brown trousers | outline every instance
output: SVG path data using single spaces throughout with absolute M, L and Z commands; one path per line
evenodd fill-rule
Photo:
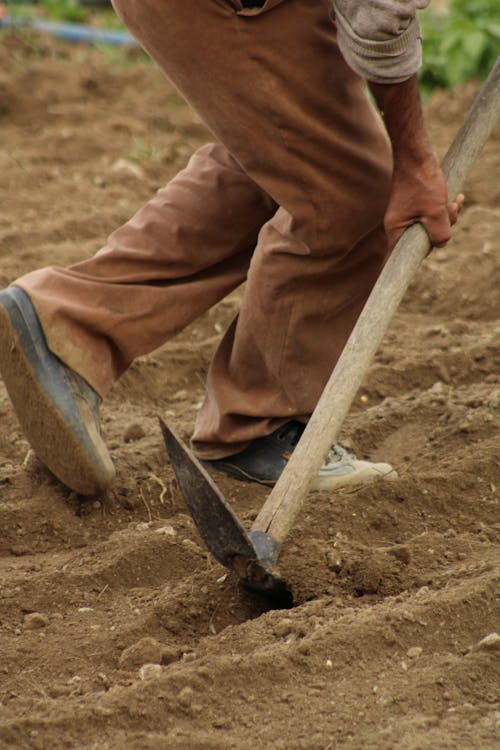
M 136 357 L 157 348 L 245 280 L 241 310 L 222 339 L 209 370 L 206 397 L 196 421 L 193 443 L 198 455 L 216 458 L 241 450 L 254 438 L 268 433 L 289 419 L 310 415 L 380 270 L 387 252 L 382 222 L 390 185 L 391 153 L 381 120 L 369 103 L 364 82 L 348 69 L 339 51 L 327 0 L 269 0 L 262 9 L 243 9 L 240 0 L 114 0 L 117 11 L 146 50 L 210 128 L 219 144 L 202 147 L 183 170 L 126 224 L 111 235 L 107 245 L 91 259 L 67 268 L 51 267 L 28 274 L 16 282 L 33 298 L 51 349 L 103 395 Z

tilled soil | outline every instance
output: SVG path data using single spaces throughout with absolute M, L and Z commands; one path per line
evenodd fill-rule
M 187 439 L 202 395 L 207 366 L 220 334 L 237 310 L 240 292 L 236 292 L 162 349 L 136 362 L 114 389 L 103 409 L 103 430 L 117 466 L 117 483 L 106 497 L 83 499 L 65 489 L 37 462 L 18 426 L 0 382 L 0 634 L 0 748 L 115 750 L 205 749 L 348 750 L 498 748 L 499 727 L 498 546 L 500 527 L 498 504 L 499 300 L 498 236 L 500 231 L 498 130 L 467 183 L 467 204 L 451 244 L 430 254 L 407 294 L 345 424 L 342 439 L 362 457 L 392 462 L 400 478 L 335 493 L 312 493 L 282 555 L 281 571 L 293 586 L 297 606 L 289 610 L 269 610 L 264 601 L 238 589 L 235 581 L 206 551 L 183 504 L 163 447 L 156 416 L 161 415 Z M 1 287 L 36 266 L 71 263 L 95 252 L 107 237 L 184 165 L 191 152 L 210 138 L 203 126 L 152 66 L 139 56 L 119 65 L 101 52 L 62 46 L 38 38 L 2 36 L 0 56 Z M 436 94 L 427 107 L 432 134 L 441 154 L 449 144 L 478 86 L 469 84 L 454 91 Z M 249 524 L 267 495 L 265 487 L 217 479 L 239 516 Z

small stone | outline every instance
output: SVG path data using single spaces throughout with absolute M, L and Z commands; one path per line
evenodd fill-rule
M 161 650 L 160 664 L 164 665 L 168 665 L 178 660 L 180 656 L 179 650 L 175 648 L 167 646 L 164 646 Z
M 124 442 L 128 443 L 137 441 L 145 437 L 145 432 L 141 424 L 137 423 L 131 423 L 126 429 L 123 436 Z
M 218 718 L 212 721 L 212 726 L 216 729 L 230 729 L 232 725 L 231 724 L 231 723 L 228 719 L 224 718 Z
M 182 545 L 189 550 L 193 552 L 198 554 L 202 552 L 201 548 L 192 540 L 188 538 L 186 538 L 182 540 Z
M 185 708 L 189 708 L 191 706 L 195 694 L 193 688 L 186 686 L 179 692 L 178 697 L 179 704 Z
M 129 669 L 138 668 L 146 664 L 155 664 L 159 665 L 162 661 L 162 653 L 164 649 L 160 643 L 151 637 L 146 637 L 125 649 L 120 656 L 119 663 L 120 668 Z
M 56 699 L 60 697 L 67 696 L 71 693 L 71 687 L 61 684 L 56 684 L 48 687 L 48 692 L 51 697 Z
M 340 574 L 342 570 L 342 561 L 336 553 L 330 552 L 327 556 L 327 564 L 329 569 L 336 574 Z
M 298 644 L 297 649 L 297 653 L 306 656 L 310 655 L 311 651 L 311 649 L 310 644 L 305 641 L 303 641 Z
M 102 684 L 106 689 L 110 688 L 112 683 L 108 676 L 105 673 L 101 672 L 99 673 L 98 673 L 97 677 Z
M 471 650 L 474 651 L 500 651 L 500 636 L 497 632 L 492 632 L 486 636 L 473 646 Z
M 497 409 L 500 405 L 500 389 L 496 389 L 490 392 L 488 399 L 485 404 L 492 409 Z
M 94 714 L 99 717 L 107 718 L 113 714 L 113 709 L 109 707 L 100 705 L 97 705 L 92 708 Z
M 411 558 L 411 554 L 409 548 L 405 545 L 396 544 L 389 548 L 387 548 L 387 552 L 397 559 L 397 560 L 406 565 L 410 563 Z
M 24 618 L 23 625 L 25 630 L 34 630 L 43 628 L 49 626 L 49 618 L 41 613 L 34 612 L 34 613 L 27 614 Z
M 149 663 L 142 666 L 139 671 L 139 675 L 140 679 L 144 681 L 156 679 L 160 678 L 163 672 L 161 665 Z
M 188 393 L 186 389 L 182 389 L 175 392 L 172 397 L 172 400 L 176 401 L 180 401 L 185 399 L 188 397 Z
M 111 171 L 116 174 L 122 176 L 130 176 L 139 179 L 144 179 L 144 171 L 138 165 L 131 161 L 123 158 L 121 158 L 114 162 L 111 168 Z
M 172 525 L 167 524 L 156 529 L 154 533 L 162 534 L 168 536 L 175 536 L 177 532 L 176 531 Z
M 293 632 L 293 621 L 288 618 L 283 618 L 277 622 L 273 629 L 274 633 L 277 637 L 285 637 L 289 635 Z
M 23 556 L 30 553 L 30 548 L 25 545 L 13 545 L 10 549 L 10 553 L 15 556 Z
M 412 659 L 416 659 L 421 655 L 423 651 L 422 647 L 416 646 L 409 649 L 408 648 L 407 654 L 408 658 Z

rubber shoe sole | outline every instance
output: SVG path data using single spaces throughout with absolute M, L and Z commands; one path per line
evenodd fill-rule
M 12 287 L 0 293 L 0 371 L 23 432 L 41 462 L 66 486 L 82 495 L 94 495 L 103 491 L 112 481 L 115 475 L 114 467 L 101 435 L 98 415 L 99 397 L 81 377 L 63 364 L 47 347 L 41 326 L 29 297 L 19 288 Z

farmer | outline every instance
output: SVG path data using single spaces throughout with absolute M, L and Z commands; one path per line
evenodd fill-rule
M 138 40 L 209 127 L 217 142 L 200 148 L 184 169 L 127 223 L 112 234 L 106 246 L 92 258 L 67 268 L 49 267 L 28 274 L 0 293 L 0 368 L 22 428 L 38 456 L 64 484 L 82 494 L 98 493 L 111 483 L 115 471 L 100 433 L 98 405 L 135 357 L 154 350 L 245 281 L 240 311 L 225 333 L 210 366 L 205 400 L 197 417 L 191 447 L 208 466 L 239 478 L 275 484 L 298 440 L 388 254 L 408 224 L 421 220 L 435 246 L 447 243 L 461 203 L 448 201 L 445 183 L 424 125 L 416 79 L 421 57 L 421 38 L 415 9 L 427 6 L 429 0 L 280 0 L 115 0 L 115 9 Z M 360 461 L 340 446 L 332 446 L 315 485 L 328 488 L 394 473 L 389 465 Z M 382 113 L 383 120 L 368 101 L 366 81 Z

